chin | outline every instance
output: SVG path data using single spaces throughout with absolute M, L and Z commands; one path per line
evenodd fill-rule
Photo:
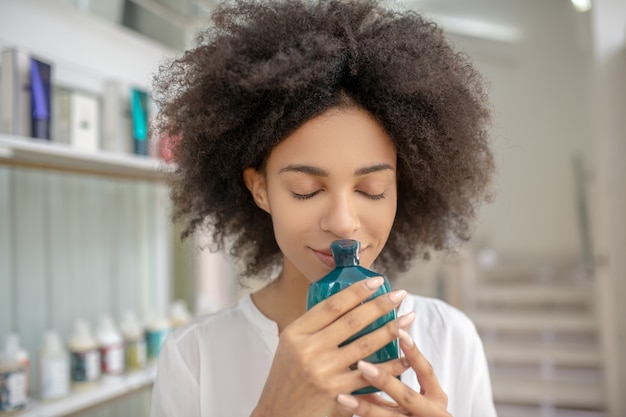
M 323 267 L 309 273 L 305 274 L 304 274 L 310 284 L 318 281 L 328 274 L 332 269 L 332 268 Z

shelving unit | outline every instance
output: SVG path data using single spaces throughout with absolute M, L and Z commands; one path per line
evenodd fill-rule
M 167 172 L 172 170 L 174 166 L 157 159 L 135 155 L 122 154 L 100 151 L 87 151 L 74 148 L 64 144 L 37 139 L 0 134 L 0 164 L 32 167 L 99 175 L 122 177 L 137 179 L 163 180 Z
M 33 397 L 26 409 L 14 415 L 25 417 L 80 415 L 111 417 L 122 415 L 142 417 L 149 415 L 149 391 L 155 375 L 154 369 L 123 376 L 114 381 L 104 381 L 89 391 L 73 393 L 66 398 L 51 402 L 39 401 L 39 352 L 45 330 L 55 329 L 63 340 L 69 340 L 74 320 L 83 319 L 93 325 L 103 313 L 118 321 L 124 311 L 133 310 L 141 319 L 149 312 L 165 312 L 171 297 L 172 265 L 172 240 L 171 209 L 165 175 L 173 166 L 158 159 L 144 156 L 78 149 L 64 143 L 0 134 L 0 344 L 10 331 L 19 334 L 22 347 L 31 355 L 30 377 Z M 177 51 L 133 31 L 73 8 L 69 3 L 45 0 L 21 0 L 3 3 L 0 15 L 0 48 L 13 47 L 23 49 L 53 64 L 52 85 L 97 95 L 103 95 L 106 82 L 118 82 L 123 86 L 149 90 L 150 78 L 164 59 L 174 56 Z
M 124 375 L 114 380 L 100 382 L 97 386 L 92 389 L 81 392 L 74 392 L 65 398 L 50 402 L 32 402 L 25 410 L 13 415 L 16 417 L 61 417 L 87 409 L 104 403 L 143 388 L 149 387 L 153 383 L 155 376 L 156 370 L 153 366 L 142 371 Z

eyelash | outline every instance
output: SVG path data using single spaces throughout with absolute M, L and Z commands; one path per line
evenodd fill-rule
M 319 190 L 309 194 L 304 194 L 292 193 L 294 197 L 295 198 L 299 200 L 305 200 L 309 199 L 313 197 L 321 192 L 321 190 Z M 385 198 L 386 198 L 386 194 L 384 192 L 380 194 L 375 195 L 371 195 L 360 191 L 358 191 L 359 193 L 372 200 L 381 200 Z
M 386 194 L 384 192 L 376 195 L 372 195 L 365 193 L 361 192 L 363 195 L 372 200 L 381 200 L 385 198 L 386 196 Z
M 306 194 L 291 193 L 294 197 L 295 198 L 299 200 L 306 200 L 311 198 L 321 192 L 321 190 L 319 190 L 312 193 Z

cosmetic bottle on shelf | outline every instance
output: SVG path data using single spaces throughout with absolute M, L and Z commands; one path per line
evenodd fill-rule
M 147 361 L 147 352 L 145 336 L 143 327 L 132 310 L 128 310 L 125 314 L 122 322 L 120 326 L 124 340 L 125 356 L 125 363 L 127 371 L 137 371 L 146 367 Z
M 64 346 L 58 333 L 52 330 L 47 330 L 44 336 L 44 343 L 39 356 L 40 362 L 39 383 L 40 398 L 45 401 L 58 399 L 65 397 L 70 394 L 70 373 L 69 354 Z
M 28 376 L 28 370 L 24 363 L 20 358 L 20 353 L 21 349 L 18 336 L 14 333 L 11 333 L 6 337 L 5 348 L 0 357 L 0 413 L 11 413 L 23 409 L 28 404 L 28 390 L 27 386 Z
M 99 347 L 101 366 L 101 373 L 104 380 L 109 380 L 119 376 L 124 372 L 124 348 L 122 335 L 119 330 L 115 326 L 111 317 L 105 315 L 100 318 L 99 326 L 97 332 L 97 338 Z
M 87 322 L 83 320 L 77 320 L 74 327 L 74 331 L 68 345 L 70 352 L 70 364 L 72 389 L 80 391 L 92 388 L 97 384 L 101 374 L 100 354 L 97 341 L 92 335 L 90 328 Z

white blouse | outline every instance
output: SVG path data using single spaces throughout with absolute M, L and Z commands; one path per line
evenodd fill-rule
M 202 318 L 170 334 L 163 345 L 158 362 L 157 375 L 153 390 L 151 417 L 249 417 L 259 398 L 278 344 L 278 326 L 258 310 L 249 296 L 244 296 L 235 306 Z M 440 300 L 411 295 L 403 300 L 398 310 L 398 316 L 414 311 L 417 317 L 408 331 L 422 352 L 432 365 L 442 387 L 449 399 L 448 412 L 457 417 L 495 417 L 490 379 L 482 343 L 472 322 L 463 313 Z M 401 375 L 402 381 L 420 392 L 416 376 L 411 369 Z

